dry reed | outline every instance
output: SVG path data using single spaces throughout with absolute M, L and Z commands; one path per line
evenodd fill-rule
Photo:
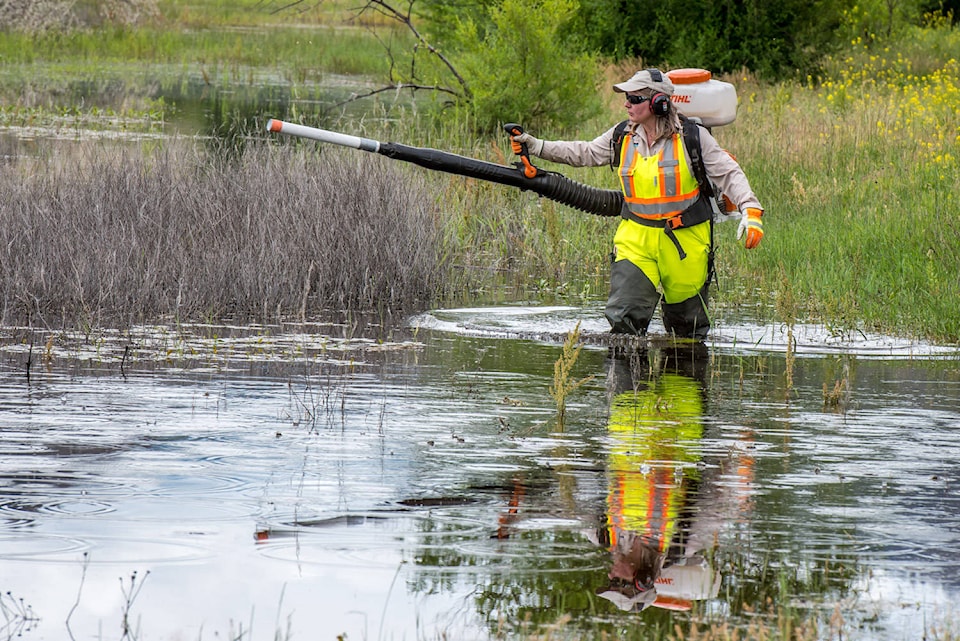
M 168 144 L 151 153 L 97 143 L 41 160 L 22 158 L 0 168 L 0 323 L 25 322 L 33 325 L 123 323 L 165 317 L 180 319 L 310 317 L 329 310 L 403 311 L 432 300 L 440 286 L 439 232 L 432 199 L 421 174 L 407 173 L 374 155 L 326 150 L 318 154 L 289 147 L 249 146 L 241 158 L 232 160 L 195 149 Z
M 159 15 L 157 0 L 0 0 L 0 29 L 5 29 L 32 32 L 96 27 L 108 24 L 130 26 Z

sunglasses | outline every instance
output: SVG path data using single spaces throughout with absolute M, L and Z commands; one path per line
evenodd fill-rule
M 651 100 L 653 98 L 642 96 L 629 94 L 625 94 L 625 98 L 630 104 L 634 105 L 638 105 Z

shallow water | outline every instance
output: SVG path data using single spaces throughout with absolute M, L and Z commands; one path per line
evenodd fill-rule
M 872 336 L 838 336 L 818 327 L 792 327 L 796 349 L 787 350 L 787 328 L 747 323 L 720 324 L 702 351 L 654 339 L 643 350 L 607 348 L 599 309 L 507 306 L 432 312 L 377 340 L 350 338 L 350 328 L 310 326 L 259 328 L 216 326 L 151 327 L 85 336 L 6 329 L 0 358 L 0 584 L 3 636 L 37 640 L 121 638 L 125 619 L 138 639 L 226 638 L 407 639 L 514 637 L 546 626 L 593 639 L 602 629 L 627 638 L 662 638 L 677 624 L 724 622 L 744 627 L 770 621 L 785 609 L 821 622 L 820 638 L 875 639 L 918 638 L 955 628 L 960 568 L 960 364 L 952 350 Z M 642 612 L 623 611 L 608 599 L 613 576 L 635 568 L 638 541 L 664 555 L 664 568 Z M 586 341 L 573 377 L 595 377 L 571 394 L 562 425 L 549 391 L 563 338 L 579 321 Z
M 59 65 L 32 65 L 27 72 L 18 67 L 0 68 L 0 87 L 8 87 L 7 92 L 28 94 L 45 107 L 45 111 L 17 110 L 11 106 L 0 124 L 0 161 L 6 155 L 31 155 L 37 152 L 37 141 L 56 142 L 94 141 L 140 143 L 175 137 L 226 142 L 225 148 L 241 144 L 250 137 L 263 138 L 268 118 L 300 118 L 315 126 L 336 128 L 355 117 L 383 119 L 394 106 L 408 107 L 412 101 L 404 95 L 355 99 L 375 87 L 372 80 L 365 77 L 326 73 L 316 80 L 293 83 L 273 69 L 239 68 L 231 72 L 209 72 L 200 66 L 188 68 L 171 64 L 117 64 L 99 68 L 91 75 L 63 71 Z M 49 97 L 32 87 L 38 77 L 51 87 Z

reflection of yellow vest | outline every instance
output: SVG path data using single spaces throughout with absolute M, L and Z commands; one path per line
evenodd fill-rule
M 701 388 L 696 381 L 685 376 L 665 374 L 658 378 L 654 388 L 620 394 L 613 400 L 608 428 L 612 441 L 609 459 L 608 517 L 611 531 L 611 545 L 615 545 L 618 530 L 627 530 L 635 533 L 662 551 L 666 550 L 675 532 L 679 515 L 685 496 L 683 477 L 695 474 L 696 470 L 691 464 L 699 460 L 698 442 L 703 433 Z
M 642 219 L 657 220 L 675 217 L 695 203 L 699 196 L 699 185 L 691 169 L 681 134 L 674 134 L 672 140 L 668 142 L 658 154 L 647 157 L 641 156 L 632 142 L 632 135 L 624 136 L 621 151 L 620 178 L 625 201 L 630 212 Z

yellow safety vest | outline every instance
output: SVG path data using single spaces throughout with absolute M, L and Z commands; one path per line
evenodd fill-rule
M 619 171 L 624 199 L 630 214 L 639 222 L 665 220 L 677 216 L 696 203 L 700 195 L 699 185 L 692 171 L 682 136 L 676 133 L 657 155 L 646 157 L 637 152 L 637 145 L 632 144 L 633 133 L 624 136 L 620 153 L 621 161 Z

